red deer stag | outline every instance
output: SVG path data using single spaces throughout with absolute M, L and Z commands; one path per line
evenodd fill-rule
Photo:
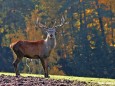
M 40 23 L 38 23 L 39 27 L 45 30 L 46 30 L 47 34 L 47 36 L 45 40 L 32 41 L 22 40 L 18 41 L 14 43 L 10 44 L 10 47 L 16 55 L 17 56 L 13 63 L 14 69 L 17 77 L 18 76 L 20 75 L 20 74 L 18 70 L 18 65 L 20 61 L 21 61 L 23 57 L 26 57 L 32 59 L 40 59 L 44 70 L 44 77 L 48 78 L 49 77 L 48 72 L 48 64 L 47 57 L 49 57 L 50 53 L 55 46 L 56 46 L 56 42 L 55 33 L 55 31 L 56 33 L 55 28 L 63 25 L 64 21 L 65 21 L 63 17 L 62 16 L 61 23 L 62 24 L 55 26 L 51 27 L 53 28 L 48 28 L 48 30 L 46 26 Z

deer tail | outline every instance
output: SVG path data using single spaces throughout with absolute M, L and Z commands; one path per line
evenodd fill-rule
M 13 44 L 10 44 L 10 48 L 12 49 L 13 48 Z

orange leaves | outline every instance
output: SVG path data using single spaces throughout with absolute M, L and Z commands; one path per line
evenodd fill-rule
M 31 19 L 34 23 L 37 19 L 38 15 L 37 15 L 39 11 L 40 10 L 35 9 L 37 10 L 35 10 L 30 14 L 32 14 Z
M 94 9 L 86 9 L 86 14 L 91 14 L 92 13 Z
M 41 29 L 37 29 L 39 28 L 35 26 L 36 24 L 37 19 L 38 15 L 38 10 L 37 9 L 35 10 L 31 13 L 31 17 L 29 18 L 27 18 L 26 22 L 27 20 L 26 24 L 26 28 L 27 40 L 37 40 L 42 39 L 42 34 L 40 30 Z
M 108 0 L 98 0 L 100 4 L 107 4 Z
M 106 40 L 109 45 L 112 46 L 112 34 L 108 34 L 107 36 L 106 34 Z
M 83 0 L 80 0 L 81 3 Z
M 21 29 L 19 29 L 16 33 L 12 34 L 5 35 L 10 39 L 11 39 L 11 42 L 15 42 L 19 40 L 24 40 L 25 38 L 24 34 L 23 34 Z

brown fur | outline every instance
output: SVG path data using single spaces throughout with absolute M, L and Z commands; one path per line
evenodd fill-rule
M 47 57 L 49 57 L 51 51 L 54 47 L 56 43 L 55 33 L 55 29 L 53 28 L 51 28 L 47 30 L 47 38 L 45 40 L 33 41 L 25 41 L 27 40 L 23 41 L 18 41 L 14 43 L 13 42 L 10 46 L 15 54 L 16 54 L 17 58 L 14 60 L 13 65 L 16 73 L 16 77 L 17 76 L 20 74 L 18 70 L 18 63 L 23 59 L 21 58 L 25 57 L 33 59 L 38 59 L 38 57 L 41 61 L 44 71 L 44 75 L 45 77 L 49 77 L 48 74 L 48 62 Z
M 45 47 L 44 46 L 44 42 L 45 44 L 44 40 L 40 40 L 38 41 L 18 41 L 14 43 L 11 44 L 10 47 L 17 56 L 16 60 L 14 60 L 13 64 L 15 69 L 16 75 L 16 76 L 20 74 L 19 73 L 17 67 L 18 63 L 20 62 L 23 57 L 25 57 L 33 59 L 38 59 L 38 57 L 41 61 L 45 72 L 45 77 L 48 77 L 47 62 L 45 59 L 46 57 L 43 55 L 42 54 L 44 51 Z

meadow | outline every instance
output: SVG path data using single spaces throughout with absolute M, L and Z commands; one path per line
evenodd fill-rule
M 35 86 L 35 83 L 37 84 L 38 83 L 40 85 L 42 84 L 44 86 L 47 84 L 52 85 L 67 86 L 74 86 L 72 85 L 79 86 L 77 85 L 84 86 L 115 86 L 115 79 L 103 78 L 99 78 L 83 77 L 67 76 L 54 75 L 50 75 L 50 78 L 44 78 L 43 75 L 37 74 L 29 74 L 23 73 L 22 72 L 21 77 L 15 77 L 15 74 L 13 73 L 4 72 L 0 72 L 0 86 L 1 84 L 1 83 L 6 85 L 9 83 L 11 84 L 9 85 L 15 85 L 10 83 L 15 82 L 15 84 L 28 85 L 26 84 L 32 85 L 34 84 Z M 37 80 L 37 81 L 36 83 L 35 81 Z M 10 78 L 9 80 L 7 79 Z M 28 81 L 29 83 L 26 82 Z M 2 76 L 2 80 L 1 78 Z

